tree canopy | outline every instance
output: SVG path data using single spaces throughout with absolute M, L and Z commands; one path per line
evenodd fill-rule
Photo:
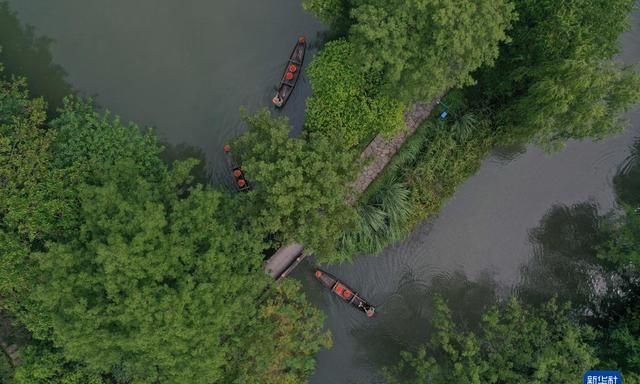
M 330 257 L 335 248 L 336 240 L 351 216 L 345 201 L 349 188 L 347 182 L 352 172 L 352 154 L 347 151 L 337 151 L 329 137 L 319 134 L 301 138 L 289 138 L 290 126 L 285 118 L 273 118 L 268 111 L 262 110 L 245 118 L 250 130 L 235 140 L 233 147 L 237 152 L 248 179 L 254 184 L 253 191 L 240 196 L 239 210 L 250 227 L 265 236 L 274 235 L 283 243 L 294 241 L 301 243 L 310 251 L 315 251 L 322 257 Z
M 618 37 L 628 26 L 628 15 L 634 4 L 634 0 L 580 0 L 561 2 L 549 0 L 518 0 L 514 1 L 519 16 L 510 33 L 511 43 L 501 45 L 499 57 L 494 67 L 484 67 L 478 74 L 477 93 L 471 93 L 470 98 L 482 104 L 486 102 L 496 113 L 496 123 L 505 133 L 509 141 L 533 141 L 547 145 L 558 145 L 570 138 L 594 137 L 601 138 L 622 128 L 619 119 L 619 115 L 640 99 L 640 78 L 634 70 L 609 61 L 619 50 Z
M 427 101 L 451 88 L 473 84 L 471 73 L 483 65 L 491 65 L 498 56 L 498 43 L 508 41 L 507 32 L 516 15 L 513 4 L 508 0 L 491 1 L 487 0 L 455 2 L 432 0 L 391 1 L 379 0 L 308 0 L 304 2 L 306 8 L 331 25 L 348 25 L 349 39 L 353 44 L 356 54 L 352 57 L 359 65 L 375 73 L 379 73 L 383 80 L 383 90 L 386 95 L 406 102 Z
M 346 151 L 361 144 L 381 132 L 387 135 L 391 135 L 404 128 L 403 112 L 404 106 L 396 100 L 380 93 L 381 79 L 378 72 L 368 71 L 353 63 L 354 44 L 342 39 L 327 43 L 310 65 L 307 72 L 311 82 L 313 94 L 307 101 L 305 129 L 326 136 Z
M 296 285 L 288 285 L 287 297 L 273 297 L 266 289 L 269 282 L 262 269 L 263 238 L 240 225 L 230 195 L 193 182 L 190 172 L 196 160 L 176 161 L 169 166 L 160 160 L 161 147 L 151 131 L 142 132 L 135 124 L 124 125 L 109 113 L 97 113 L 90 102 L 74 98 L 67 99 L 55 120 L 45 123 L 45 102 L 29 99 L 23 80 L 0 82 L 0 239 L 0 292 L 3 309 L 9 310 L 34 337 L 34 345 L 26 349 L 25 363 L 16 373 L 17 382 L 25 384 L 57 382 L 73 384 L 111 382 L 230 383 L 258 361 L 266 361 L 273 355 L 267 341 L 278 330 L 287 330 L 297 338 L 281 336 L 279 351 L 286 356 L 304 347 L 309 349 L 295 360 L 282 359 L 258 370 L 271 380 L 286 376 L 290 382 L 302 382 L 313 366 L 313 354 L 324 345 L 321 314 L 310 307 Z M 242 363 L 234 360 L 255 341 L 264 344 Z M 291 320 L 299 313 L 306 316 L 305 322 Z M 266 293 L 267 303 L 261 306 L 257 299 Z
M 414 353 L 404 353 L 399 364 L 385 371 L 391 383 L 409 384 L 414 383 L 527 383 L 572 382 L 596 364 L 594 350 L 586 343 L 594 337 L 588 327 L 573 324 L 567 314 L 568 308 L 559 306 L 553 300 L 537 310 L 530 309 L 513 299 L 502 305 L 489 309 L 483 316 L 479 332 L 464 331 L 452 321 L 450 312 L 445 302 L 436 299 L 436 311 L 433 321 L 435 330 L 431 341 Z

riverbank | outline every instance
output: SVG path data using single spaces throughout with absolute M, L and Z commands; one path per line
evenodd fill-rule
M 366 164 L 355 181 L 352 187 L 355 194 L 347 201 L 352 205 L 358 198 L 379 175 L 406 141 L 428 117 L 434 107 L 435 101 L 430 103 L 415 103 L 410 110 L 404 113 L 404 120 L 406 128 L 393 138 L 389 139 L 382 134 L 379 134 L 369 143 L 360 156 L 360 161 Z

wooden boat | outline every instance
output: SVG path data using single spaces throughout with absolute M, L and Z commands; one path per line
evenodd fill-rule
M 359 294 L 345 284 L 340 281 L 334 276 L 326 272 L 316 268 L 315 272 L 315 276 L 321 283 L 344 301 L 350 304 L 354 307 L 363 312 L 369 317 L 373 317 L 375 313 L 375 307 L 367 302 L 366 300 L 359 296 Z
M 306 41 L 304 36 L 300 36 L 291 54 L 284 71 L 280 82 L 276 89 L 276 95 L 271 99 L 276 108 L 282 108 L 285 104 L 293 91 L 296 84 L 300 76 L 306 49 Z
M 234 184 L 239 192 L 246 192 L 250 190 L 250 186 L 248 181 L 246 179 L 243 172 L 240 167 L 235 161 L 231 153 L 231 148 L 229 144 L 225 144 L 223 149 L 226 155 L 226 159 L 232 175 L 234 178 Z

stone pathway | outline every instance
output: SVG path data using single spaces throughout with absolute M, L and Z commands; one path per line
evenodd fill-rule
M 374 139 L 365 149 L 361 155 L 361 160 L 368 164 L 362 171 L 353 185 L 353 193 L 347 201 L 351 205 L 355 202 L 360 194 L 365 191 L 368 187 L 384 169 L 389 162 L 406 140 L 409 137 L 413 134 L 421 123 L 428 117 L 437 102 L 433 101 L 430 103 L 418 103 L 414 104 L 411 111 L 405 112 L 404 117 L 406 128 L 394 138 L 390 140 L 386 140 L 381 134 L 377 135 Z

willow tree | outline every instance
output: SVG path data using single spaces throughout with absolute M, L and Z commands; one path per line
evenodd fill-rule
M 403 353 L 399 364 L 384 370 L 391 383 L 415 384 L 422 383 L 481 383 L 572 382 L 597 364 L 593 349 L 588 343 L 594 337 L 588 327 L 573 324 L 568 315 L 567 308 L 558 306 L 553 300 L 538 309 L 524 307 L 514 298 L 503 305 L 490 308 L 483 316 L 478 333 L 466 331 L 453 321 L 447 305 L 441 300 L 436 300 L 436 313 L 433 320 L 434 333 L 431 341 L 413 353 Z
M 356 64 L 381 74 L 384 80 L 384 90 L 386 94 L 407 102 L 429 100 L 451 88 L 473 84 L 471 73 L 482 65 L 491 65 L 498 55 L 498 43 L 508 41 L 507 31 L 515 16 L 512 3 L 506 0 L 463 1 L 459 2 L 432 0 L 358 0 L 346 1 L 324 0 L 307 0 L 304 5 L 326 22 L 333 24 L 349 24 L 349 38 L 356 50 L 354 57 Z
M 592 137 L 601 138 L 622 128 L 619 119 L 619 115 L 640 99 L 640 78 L 634 70 L 610 60 L 619 50 L 618 36 L 629 26 L 628 16 L 634 4 L 634 0 L 580 0 L 560 2 L 549 0 L 515 0 L 515 5 L 519 16 L 510 33 L 512 42 L 501 46 L 499 58 L 493 68 L 485 68 L 479 75 L 478 93 L 473 93 L 470 98 L 475 101 L 488 101 L 489 106 L 496 112 L 496 119 L 509 141 L 533 141 L 549 145 L 557 145 L 570 138 Z

